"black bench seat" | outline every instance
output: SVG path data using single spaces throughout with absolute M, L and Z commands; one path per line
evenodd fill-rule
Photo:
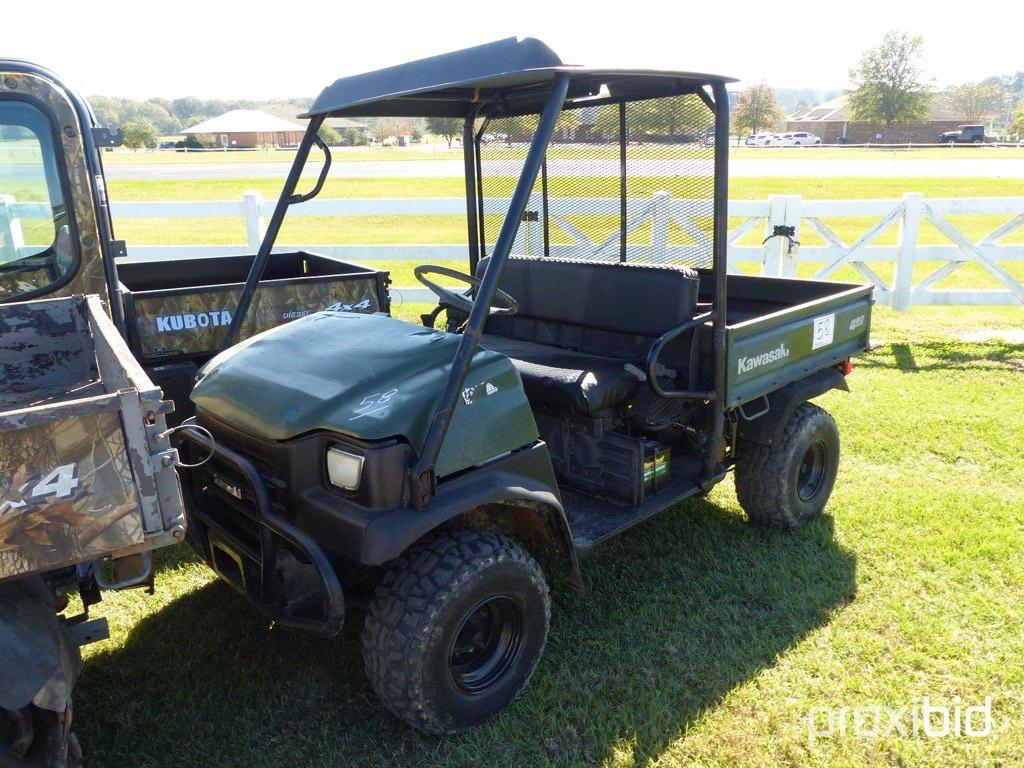
M 506 356 L 512 361 L 521 376 L 528 399 L 534 406 L 562 413 L 593 415 L 619 406 L 634 396 L 640 383 L 638 378 L 626 370 L 624 360 L 588 354 L 537 343 L 488 334 L 484 334 L 479 342 L 482 347 Z
M 627 369 L 627 365 L 643 372 L 647 353 L 656 338 L 696 315 L 699 279 L 690 268 L 535 257 L 509 257 L 500 285 L 520 304 L 516 316 L 489 318 L 480 342 L 482 347 L 509 357 L 519 372 L 532 406 L 560 413 L 594 416 L 632 400 L 643 379 Z M 489 259 L 483 259 L 477 270 L 481 277 Z

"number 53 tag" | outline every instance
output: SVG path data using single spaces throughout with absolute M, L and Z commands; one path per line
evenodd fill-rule
M 834 313 L 814 319 L 813 324 L 812 350 L 827 346 L 833 343 L 834 339 L 835 323 L 836 317 Z

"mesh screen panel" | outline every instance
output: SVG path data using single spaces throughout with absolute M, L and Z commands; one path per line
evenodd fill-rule
M 714 123 L 713 113 L 697 95 L 687 95 L 618 104 L 610 103 L 564 110 L 547 151 L 544 170 L 536 181 L 512 253 L 605 260 L 684 264 L 703 269 L 712 265 L 714 149 L 707 139 Z M 485 202 L 484 241 L 488 253 L 492 249 L 539 118 L 532 117 L 492 119 L 487 130 L 488 141 L 481 146 L 481 186 Z M 625 144 L 621 141 L 624 118 Z

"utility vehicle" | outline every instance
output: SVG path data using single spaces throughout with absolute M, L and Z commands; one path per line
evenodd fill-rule
M 193 469 L 182 470 L 190 539 L 212 568 L 277 622 L 329 637 L 340 630 L 349 605 L 366 606 L 362 651 L 369 680 L 386 705 L 407 724 L 431 733 L 450 734 L 472 727 L 507 705 L 522 691 L 541 657 L 549 627 L 549 592 L 539 561 L 564 562 L 570 583 L 582 588 L 579 559 L 592 548 L 685 499 L 706 493 L 733 469 L 741 505 L 755 522 L 792 528 L 815 519 L 830 498 L 839 462 L 839 434 L 831 416 L 808 400 L 845 385 L 851 358 L 868 346 L 871 287 L 727 273 L 728 79 L 710 74 L 568 67 L 539 40 L 510 39 L 339 80 L 322 91 L 226 333 L 226 349 L 203 367 L 191 396 L 197 416 L 177 435 Z M 295 191 L 324 119 L 343 116 L 445 117 L 463 120 L 467 272 L 421 264 L 415 274 L 440 300 L 419 326 L 382 313 L 320 312 L 235 343 L 290 207 L 309 199 L 329 172 L 326 164 L 312 193 Z
M 186 522 L 166 423 L 189 413 L 188 395 L 197 367 L 218 350 L 252 257 L 196 258 L 170 263 L 124 259 L 124 243 L 115 239 L 106 195 L 100 149 L 118 143 L 115 134 L 97 125 L 87 103 L 49 71 L 25 62 L 0 59 L 0 765 L 59 765 L 76 762 L 79 749 L 71 736 L 71 695 L 80 663 L 78 645 L 106 637 L 105 621 L 88 613 L 106 588 L 153 585 L 151 550 L 183 540 Z M 387 274 L 301 251 L 274 253 L 240 338 L 318 309 L 335 306 L 370 312 L 387 310 Z M 58 618 L 76 589 L 85 609 L 80 615 Z
M 178 456 L 168 440 L 165 418 L 173 408 L 134 358 L 110 315 L 109 254 L 115 250 L 102 184 L 97 145 L 114 142 L 109 134 L 97 129 L 86 104 L 45 71 L 25 63 L 0 60 L 0 763 L 4 765 L 62 766 L 77 763 L 81 754 L 71 733 L 73 688 L 80 664 L 78 645 L 107 637 L 106 620 L 89 617 L 89 607 L 100 600 L 100 589 L 152 584 L 151 550 L 184 540 L 185 520 L 175 464 Z M 77 616 L 58 618 L 76 588 L 84 610 Z

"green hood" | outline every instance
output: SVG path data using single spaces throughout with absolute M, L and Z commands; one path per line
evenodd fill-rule
M 314 431 L 332 431 L 368 441 L 401 436 L 419 453 L 461 337 L 385 316 L 322 311 L 248 339 L 215 357 L 206 365 L 191 397 L 197 407 L 223 422 L 262 439 L 281 441 Z M 537 430 L 517 373 L 506 357 L 481 349 L 475 356 L 437 464 L 438 475 L 449 474 L 536 440 Z

